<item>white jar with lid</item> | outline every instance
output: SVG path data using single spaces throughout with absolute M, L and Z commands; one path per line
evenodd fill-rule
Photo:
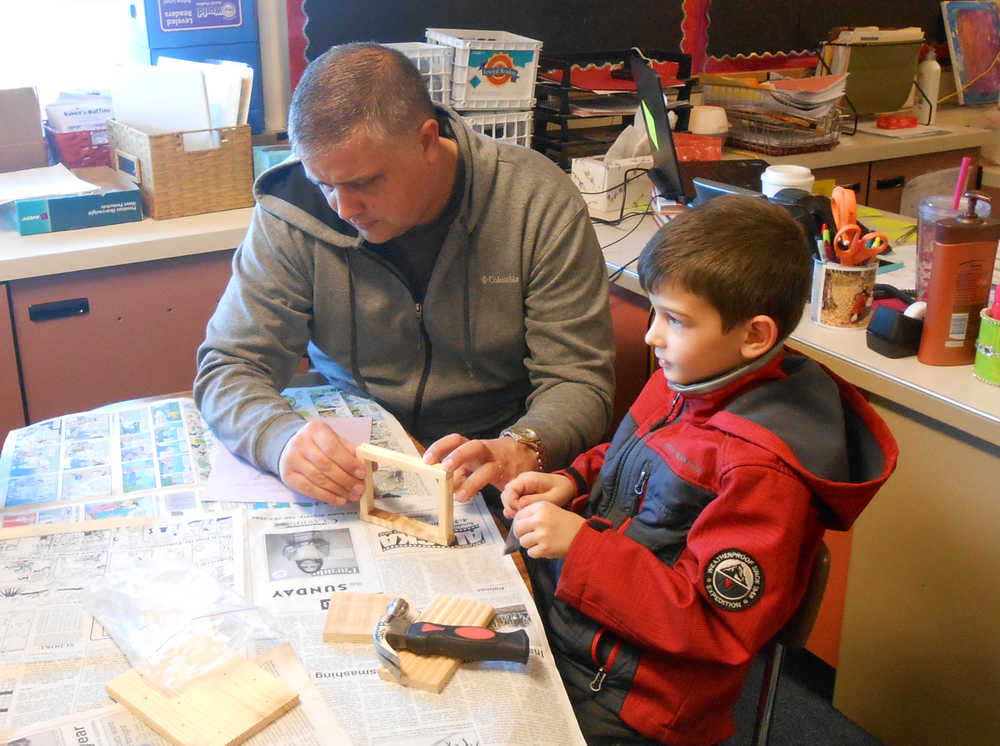
M 795 188 L 811 192 L 815 179 L 810 169 L 806 167 L 794 165 L 774 165 L 768 167 L 761 176 L 761 190 L 765 196 L 772 197 L 780 190 L 786 188 Z

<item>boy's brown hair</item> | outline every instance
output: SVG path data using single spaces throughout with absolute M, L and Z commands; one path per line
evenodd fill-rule
M 675 285 L 707 300 L 720 314 L 725 332 L 758 314 L 768 315 L 777 323 L 779 340 L 787 337 L 799 322 L 811 286 L 812 254 L 802 228 L 785 209 L 760 198 L 740 195 L 725 195 L 681 213 L 656 233 L 643 249 L 638 264 L 639 279 L 644 292 L 655 292 L 661 287 Z

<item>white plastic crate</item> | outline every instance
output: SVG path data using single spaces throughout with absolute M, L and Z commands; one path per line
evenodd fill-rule
M 539 56 L 542 45 L 540 41 L 502 31 L 429 28 L 425 31 L 427 42 L 454 48 L 451 99 L 452 106 L 458 110 L 479 109 L 529 109 L 535 105 L 534 94 Z
M 385 45 L 401 52 L 413 62 L 422 75 L 426 84 L 432 100 L 436 103 L 449 106 L 451 98 L 452 73 L 454 50 L 450 47 L 421 42 L 404 42 L 402 43 L 390 43 Z
M 533 125 L 533 111 L 506 111 L 480 112 L 462 115 L 474 131 L 504 142 L 530 148 Z

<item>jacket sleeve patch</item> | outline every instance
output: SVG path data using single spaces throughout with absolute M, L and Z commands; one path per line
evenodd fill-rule
M 764 589 L 764 576 L 761 567 L 751 555 L 738 549 L 727 549 L 715 554 L 707 564 L 704 575 L 704 584 L 708 597 L 719 607 L 729 611 L 739 611 L 751 608 L 760 598 Z

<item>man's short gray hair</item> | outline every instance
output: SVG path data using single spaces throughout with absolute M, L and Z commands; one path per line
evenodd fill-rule
M 310 63 L 296 87 L 290 105 L 288 130 L 291 146 L 299 158 L 320 155 L 360 132 L 376 137 L 398 135 L 417 128 L 422 122 L 434 117 L 434 108 L 422 76 L 412 62 L 398 50 L 367 42 L 334 46 Z

